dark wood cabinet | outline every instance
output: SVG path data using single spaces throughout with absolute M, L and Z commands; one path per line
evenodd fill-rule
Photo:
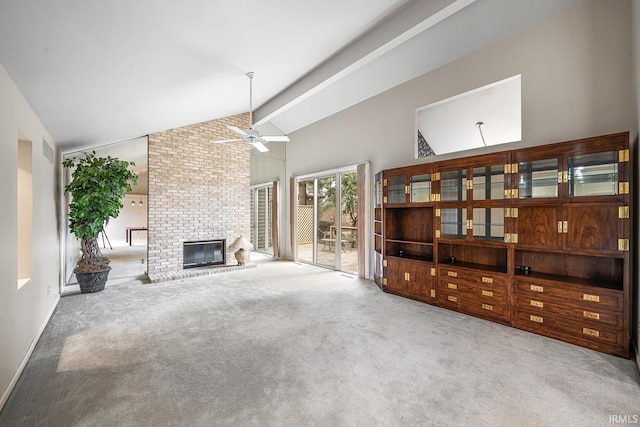
M 560 281 L 542 277 L 516 277 L 515 288 L 513 323 L 515 327 L 571 342 L 597 350 L 622 356 L 628 356 L 628 351 L 625 347 L 625 319 L 624 312 L 625 298 L 622 290 L 583 284 Z
M 386 291 L 600 351 L 625 357 L 629 355 L 631 301 L 629 255 L 631 229 L 629 183 L 630 169 L 628 132 L 610 135 L 383 171 L 376 176 L 377 193 L 383 201 L 375 206 L 374 239 L 376 254 L 376 281 L 380 278 Z
M 410 259 L 400 259 L 391 257 L 386 259 L 385 276 L 385 290 L 394 293 L 422 301 L 431 303 L 435 301 L 435 289 L 434 285 L 435 269 L 434 264 Z
M 622 254 L 618 242 L 624 239 L 626 218 L 620 218 L 620 213 L 625 211 L 623 205 L 615 203 L 586 204 L 570 203 L 564 205 L 564 217 L 567 223 L 566 227 L 564 248 L 572 250 L 594 251 L 601 253 Z M 623 213 L 622 217 L 627 216 Z
M 375 175 L 374 186 L 374 212 L 373 225 L 374 255 L 374 282 L 382 289 L 383 287 L 383 278 L 384 276 L 383 263 L 383 189 L 382 172 L 380 172 Z
M 437 293 L 439 305 L 474 316 L 509 324 L 510 314 L 508 300 L 507 274 L 487 271 L 479 273 L 476 269 L 444 264 L 439 264 L 438 285 Z

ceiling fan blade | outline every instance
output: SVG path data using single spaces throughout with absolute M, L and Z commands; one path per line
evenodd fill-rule
M 267 147 L 262 143 L 262 142 L 255 140 L 251 142 L 251 145 L 261 152 L 265 152 L 269 151 Z
M 287 137 L 289 136 L 281 135 L 283 136 L 262 136 L 261 138 L 268 142 L 288 142 L 291 140 Z
M 248 136 L 249 134 L 245 131 L 241 129 L 236 126 L 226 125 L 228 126 L 226 127 L 243 136 Z

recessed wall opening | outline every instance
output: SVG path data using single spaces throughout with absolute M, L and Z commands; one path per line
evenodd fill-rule
M 516 75 L 416 109 L 416 158 L 420 158 L 481 148 L 496 145 L 521 141 L 521 75 Z
M 18 139 L 17 150 L 18 154 L 17 183 L 17 274 L 18 280 L 17 284 L 18 290 L 31 280 L 32 274 L 32 228 L 33 206 L 33 180 L 32 176 L 33 172 L 32 161 L 32 143 L 22 132 L 18 131 Z

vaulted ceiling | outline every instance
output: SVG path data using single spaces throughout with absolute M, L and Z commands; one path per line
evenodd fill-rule
M 151 0 L 122 1 L 72 0 L 0 0 L 0 64 L 4 67 L 57 143 L 66 151 L 134 138 L 155 132 L 248 111 L 248 71 L 255 71 L 253 96 L 256 122 L 274 125 L 287 134 L 474 51 L 569 6 L 579 0 L 337 0 L 315 1 L 285 0 L 183 0 L 179 2 Z

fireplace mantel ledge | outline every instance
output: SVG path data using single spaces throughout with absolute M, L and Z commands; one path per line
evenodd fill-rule
M 257 264 L 249 262 L 244 265 L 232 265 L 213 267 L 207 267 L 193 268 L 168 272 L 152 274 L 148 274 L 148 276 L 150 283 L 154 283 L 177 280 L 194 277 L 210 275 L 236 271 L 252 268 L 256 268 Z

